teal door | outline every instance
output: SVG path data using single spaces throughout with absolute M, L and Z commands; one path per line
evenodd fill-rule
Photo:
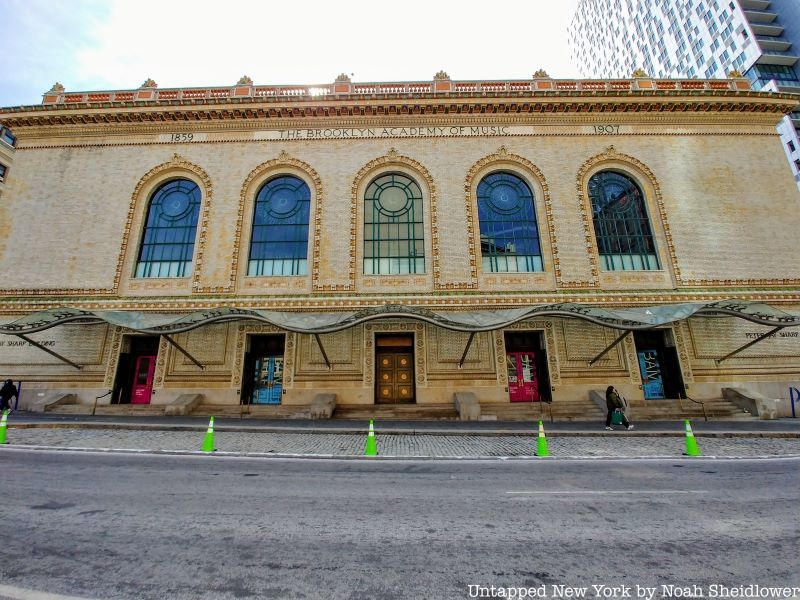
M 283 356 L 263 356 L 256 358 L 254 366 L 254 381 L 252 399 L 253 404 L 281 404 L 283 376 Z
M 658 357 L 658 351 L 655 349 L 638 350 L 639 365 L 643 383 L 643 387 L 645 399 L 664 399 L 665 397 L 661 364 Z

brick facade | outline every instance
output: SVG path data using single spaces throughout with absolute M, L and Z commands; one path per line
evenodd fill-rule
M 394 302 L 461 311 L 567 301 L 619 306 L 736 298 L 768 302 L 790 312 L 800 310 L 800 251 L 796 242 L 800 196 L 785 166 L 775 123 L 795 106 L 791 96 L 750 93 L 734 81 L 726 91 L 596 92 L 557 91 L 508 94 L 408 94 L 408 98 L 348 94 L 323 98 L 219 100 L 177 103 L 91 102 L 0 110 L 0 118 L 18 137 L 13 167 L 0 196 L 0 317 L 3 321 L 56 305 L 176 313 L 223 305 L 286 310 L 336 310 Z M 373 342 L 376 331 L 413 332 L 418 403 L 450 402 L 454 389 L 474 390 L 483 402 L 507 402 L 504 339 L 501 332 L 478 334 L 465 367 L 456 366 L 467 337 L 409 321 L 366 324 L 325 338 L 333 368 L 322 368 L 314 337 L 286 334 L 286 404 L 306 404 L 319 391 L 335 391 L 343 403 L 373 403 Z M 720 385 L 731 383 L 781 387 L 800 380 L 800 339 L 788 337 L 767 340 L 719 366 L 712 360 L 747 342 L 746 335 L 768 329 L 742 321 L 697 319 L 674 327 L 684 380 L 697 397 L 718 397 Z M 423 191 L 425 274 L 366 276 L 362 271 L 364 190 L 376 174 L 392 171 L 414 178 Z M 112 385 L 125 331 L 90 325 L 79 334 L 67 326 L 33 335 L 88 366 L 79 372 L 32 347 L 0 343 L 0 375 L 23 379 L 29 389 L 73 389 L 86 402 Z M 475 192 L 481 177 L 498 169 L 518 174 L 533 191 L 545 269 L 537 273 L 482 273 Z M 254 194 L 262 183 L 277 174 L 295 174 L 312 190 L 307 277 L 246 277 Z M 641 381 L 632 342 L 619 345 L 590 370 L 585 363 L 616 337 L 616 332 L 586 323 L 550 318 L 514 327 L 542 332 L 555 401 L 615 383 L 639 398 Z M 643 191 L 662 269 L 654 271 L 604 271 L 600 268 L 586 187 L 589 178 L 601 169 L 625 172 Z M 238 403 L 247 334 L 267 331 L 259 324 L 212 325 L 176 338 L 209 366 L 202 372 L 170 345 L 161 342 L 153 403 L 168 402 L 187 390 L 200 390 L 215 402 Z M 180 279 L 137 279 L 132 276 L 149 196 L 158 184 L 180 175 L 198 184 L 202 197 L 192 277 Z

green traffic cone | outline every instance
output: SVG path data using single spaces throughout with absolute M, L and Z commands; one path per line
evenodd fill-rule
M 202 447 L 202 451 L 210 453 L 215 451 L 214 444 L 214 418 L 215 417 L 211 416 L 208 428 L 203 441 Z
M 0 444 L 7 444 L 7 420 L 8 410 L 4 410 L 0 419 Z
M 693 433 L 690 422 L 687 418 L 685 421 L 686 445 L 686 450 L 684 454 L 688 456 L 701 456 L 701 452 L 698 445 Z
M 535 455 L 538 457 L 549 457 L 549 452 L 544 430 L 543 423 L 540 419 L 539 424 L 539 428 L 537 442 L 537 449 Z
M 374 430 L 373 420 L 370 420 L 369 429 L 368 435 L 365 447 L 365 456 L 377 456 L 378 454 L 377 446 L 375 437 Z

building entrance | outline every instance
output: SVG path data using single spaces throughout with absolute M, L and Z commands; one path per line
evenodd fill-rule
M 677 353 L 670 328 L 650 331 L 637 331 L 633 334 L 643 386 L 644 396 L 646 400 L 686 398 L 685 389 Z
M 414 355 L 414 334 L 402 335 L 376 335 L 376 383 L 375 398 L 376 403 L 415 403 Z
M 509 398 L 511 402 L 527 402 L 550 401 L 550 385 L 543 339 L 541 332 L 521 331 L 521 332 L 505 332 L 506 360 Z
M 112 403 L 129 404 L 150 404 L 152 396 L 154 375 L 159 343 L 159 336 L 124 336 L 112 396 Z
M 280 404 L 283 391 L 283 376 L 285 336 L 281 335 L 261 335 L 249 337 L 249 350 L 245 353 L 243 380 L 242 399 L 242 404 Z

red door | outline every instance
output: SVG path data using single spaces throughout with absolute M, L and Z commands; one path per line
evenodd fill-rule
M 510 402 L 532 402 L 540 400 L 539 395 L 535 352 L 511 352 L 507 353 L 507 368 L 509 387 Z
M 151 399 L 154 372 L 156 360 L 156 356 L 139 356 L 136 361 L 134 376 L 131 403 L 136 404 L 149 404 Z

